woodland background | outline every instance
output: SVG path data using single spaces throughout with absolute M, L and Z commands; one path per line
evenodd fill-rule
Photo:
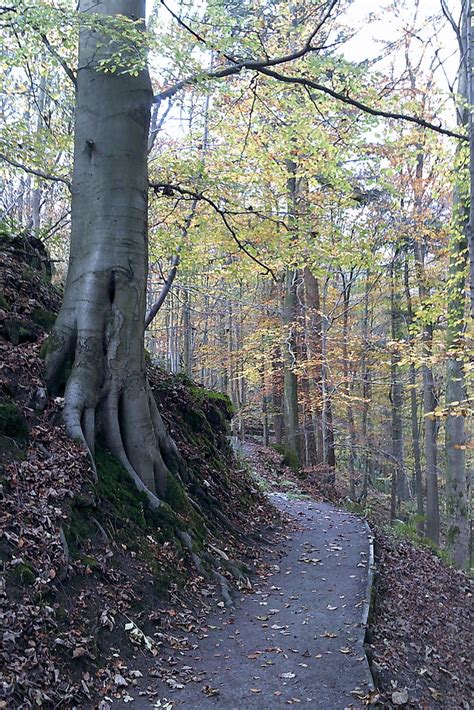
M 467 54 L 470 27 L 468 3 L 394 2 L 380 3 L 261 0 L 257 2 L 150 3 L 145 49 L 138 43 L 135 27 L 111 27 L 147 53 L 156 96 L 148 145 L 150 182 L 148 307 L 153 307 L 164 287 L 169 293 L 146 331 L 146 346 L 152 362 L 230 395 L 234 409 L 233 434 L 241 439 L 251 436 L 279 447 L 289 465 L 345 491 L 356 509 L 374 505 L 409 535 L 426 535 L 436 547 L 440 542 L 457 566 L 466 566 L 470 556 L 469 470 L 472 463 L 472 328 L 467 297 L 469 221 L 469 141 L 469 92 L 472 77 Z M 16 0 L 0 9 L 2 36 L 0 120 L 1 166 L 1 217 L 9 230 L 30 231 L 46 245 L 54 261 L 54 281 L 64 283 L 69 248 L 70 196 L 78 15 L 69 1 L 26 3 Z M 252 67 L 253 58 L 281 56 L 288 47 L 292 56 L 276 76 L 270 65 Z M 242 69 L 228 76 L 219 72 L 233 56 L 243 57 Z M 120 51 L 104 65 L 104 71 L 122 72 Z M 317 48 L 307 44 L 318 21 Z M 366 37 L 376 35 L 361 58 Z

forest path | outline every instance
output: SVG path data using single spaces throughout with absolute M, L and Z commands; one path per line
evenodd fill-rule
M 369 569 L 369 533 L 362 520 L 327 503 L 291 498 L 285 493 L 270 494 L 272 503 L 296 522 L 286 532 L 286 539 L 275 547 L 274 572 L 257 592 L 240 596 L 235 610 L 226 609 L 209 620 L 207 635 L 199 640 L 196 648 L 176 653 L 169 673 L 181 687 L 172 689 L 161 680 L 150 698 L 135 696 L 133 704 L 122 707 L 142 708 L 163 707 L 238 709 L 286 707 L 293 704 L 301 707 L 333 710 L 364 707 L 360 698 L 370 690 L 370 674 L 362 644 L 365 630 L 363 619 Z

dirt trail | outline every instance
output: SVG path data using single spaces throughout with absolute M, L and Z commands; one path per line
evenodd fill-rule
M 283 494 L 272 494 L 273 504 L 296 520 L 296 529 L 289 531 L 286 540 L 275 550 L 274 573 L 258 592 L 239 598 L 236 610 L 226 610 L 209 620 L 210 631 L 194 650 L 178 653 L 184 672 L 196 679 L 175 690 L 160 681 L 157 687 L 158 693 L 153 700 L 135 695 L 134 703 L 113 707 L 146 708 L 157 707 L 245 709 L 286 707 L 293 704 L 299 707 L 333 710 L 362 707 L 359 698 L 369 691 L 370 675 L 362 644 L 364 635 L 363 610 L 367 589 L 369 544 L 368 531 L 361 520 L 326 503 L 292 499 Z

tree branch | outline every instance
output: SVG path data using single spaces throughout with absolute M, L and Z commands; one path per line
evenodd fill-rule
M 77 88 L 77 81 L 75 76 L 72 70 L 64 59 L 56 50 L 51 44 L 45 34 L 41 34 L 41 38 L 44 44 L 47 48 L 51 55 L 57 60 L 64 70 L 66 74 L 72 82 L 76 90 Z
M 4 154 L 0 152 L 0 159 L 2 159 L 14 167 L 19 168 L 28 173 L 49 181 L 58 182 L 65 184 L 71 190 L 71 182 L 66 178 L 58 176 L 51 175 L 38 170 L 27 166 L 8 157 Z
M 313 81 L 305 77 L 300 77 L 284 75 L 262 66 L 257 71 L 268 76 L 284 83 L 297 84 L 303 86 L 308 87 L 326 94 L 344 103 L 355 107 L 362 111 L 371 115 L 398 120 L 406 121 L 434 131 L 438 133 L 462 140 L 467 141 L 468 137 L 445 128 L 438 126 L 418 117 L 396 112 L 387 111 L 380 109 L 373 108 L 347 95 L 336 91 L 326 86 Z
M 230 64 L 220 69 L 191 76 L 162 91 L 154 96 L 153 103 L 159 103 L 165 99 L 169 99 L 185 87 L 193 85 L 204 79 L 208 80 L 224 78 L 238 74 L 243 70 L 254 70 L 282 82 L 302 85 L 327 94 L 340 101 L 371 115 L 397 120 L 407 121 L 441 134 L 461 140 L 467 141 L 468 137 L 437 125 L 415 116 L 373 108 L 359 101 L 305 77 L 288 76 L 272 71 L 270 67 L 289 63 L 323 47 L 312 47 L 312 42 L 317 33 L 328 19 L 338 0 L 331 0 L 330 4 L 316 27 L 301 48 L 293 53 L 274 58 L 257 60 L 240 60 L 216 50 L 218 54 L 228 60 Z M 166 5 L 165 0 L 160 0 L 161 3 L 182 27 L 192 34 L 197 40 L 205 45 L 209 46 L 207 41 L 187 25 Z
M 251 59 L 238 59 L 214 49 L 216 53 L 228 60 L 230 64 L 221 69 L 191 76 L 162 91 L 154 96 L 153 103 L 159 103 L 164 100 L 172 97 L 183 88 L 195 84 L 202 79 L 216 79 L 234 75 L 240 73 L 243 69 L 256 70 L 262 67 L 275 66 L 293 61 L 302 57 L 311 52 L 317 51 L 326 48 L 322 46 L 312 46 L 312 41 L 327 19 L 339 0 L 331 0 L 329 7 L 302 47 L 293 53 L 274 58 L 257 60 Z M 162 4 L 178 22 L 182 26 L 204 45 L 209 47 L 208 42 L 190 28 L 168 8 L 164 0 L 160 0 Z
M 239 238 L 236 231 L 230 222 L 227 216 L 226 210 L 221 208 L 210 198 L 201 193 L 190 190 L 174 184 L 164 183 L 156 183 L 150 182 L 148 186 L 155 191 L 155 195 L 161 193 L 166 196 L 173 196 L 175 192 L 193 199 L 203 201 L 212 207 L 215 212 L 219 215 L 227 230 L 237 244 L 240 250 L 246 254 L 250 259 L 264 269 L 264 275 L 270 274 L 275 282 L 277 281 L 274 271 L 251 253 L 242 242 Z
M 153 306 L 149 310 L 145 318 L 144 328 L 147 329 L 161 308 L 171 288 L 177 273 L 177 268 L 180 262 L 180 258 L 179 254 L 176 254 L 173 259 L 171 264 L 171 268 L 157 300 Z

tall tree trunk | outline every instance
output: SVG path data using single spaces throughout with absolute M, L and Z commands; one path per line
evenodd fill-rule
M 50 338 L 47 359 L 47 383 L 51 393 L 59 392 L 66 376 L 64 418 L 69 434 L 83 443 L 93 455 L 96 431 L 100 430 L 110 450 L 122 464 L 140 489 L 147 492 L 151 503 L 158 507 L 167 487 L 168 475 L 180 468 L 180 457 L 164 426 L 145 374 L 144 346 L 145 292 L 147 280 L 148 241 L 147 236 L 147 142 L 152 91 L 148 72 L 142 69 L 136 77 L 126 73 L 105 73 L 98 70 L 100 60 L 109 58 L 118 48 L 96 28 L 92 30 L 85 25 L 80 33 L 72 192 L 72 226 L 70 259 L 63 305 Z M 80 0 L 80 12 L 97 15 L 104 20 L 121 15 L 135 19 L 145 17 L 145 0 Z
M 448 277 L 448 294 L 447 343 L 446 403 L 448 410 L 445 426 L 446 444 L 446 501 L 448 524 L 446 541 L 456 566 L 463 569 L 469 561 L 469 504 L 465 454 L 466 436 L 465 428 L 466 406 L 466 389 L 463 358 L 465 321 L 465 291 L 469 241 L 468 234 L 472 238 L 474 201 L 473 197 L 474 177 L 472 173 L 474 148 L 472 130 L 472 113 L 468 110 L 467 101 L 472 95 L 467 88 L 472 85 L 472 69 L 470 65 L 474 58 L 474 53 L 470 50 L 470 61 L 467 60 L 466 39 L 472 41 L 472 32 L 470 19 L 471 3 L 466 1 L 464 16 L 462 36 L 459 48 L 461 63 L 458 93 L 462 99 L 457 107 L 458 125 L 466 126 L 469 120 L 470 132 L 471 199 L 469 215 L 466 207 L 468 196 L 462 182 L 466 172 L 466 156 L 462 146 L 458 147 L 456 156 L 459 177 L 454 189 L 452 227 L 450 241 L 450 259 Z
M 271 361 L 272 375 L 272 401 L 273 423 L 275 443 L 282 446 L 284 440 L 284 432 L 283 395 L 283 366 L 280 346 L 273 349 Z
M 312 397 L 313 385 L 311 355 L 308 342 L 313 335 L 311 331 L 311 319 L 306 298 L 306 270 L 303 270 L 298 299 L 299 315 L 299 336 L 297 344 L 297 358 L 300 363 L 300 369 L 299 386 L 301 395 L 300 401 L 302 429 L 301 436 L 301 448 L 304 453 L 303 462 L 306 467 L 313 466 L 316 462 L 316 441 L 315 436 Z
M 424 443 L 427 488 L 426 507 L 427 514 L 426 527 L 426 534 L 434 543 L 439 544 L 440 521 L 439 516 L 438 474 L 437 467 L 437 433 L 438 427 L 436 419 L 433 413 L 437 405 L 434 377 L 430 362 L 432 354 L 433 328 L 432 324 L 424 321 L 422 334 L 423 340 L 423 362 L 422 366 L 423 380 Z M 424 259 L 421 245 L 415 239 L 414 244 L 415 263 L 420 300 L 422 306 L 429 295 L 424 267 Z M 419 157 L 417 172 L 417 177 L 421 178 L 421 172 L 418 168 L 422 162 Z
M 335 483 L 336 456 L 332 410 L 332 399 L 328 381 L 327 352 L 329 319 L 326 314 L 327 292 L 329 281 L 327 278 L 323 291 L 322 307 L 321 326 L 321 353 L 322 361 L 321 380 L 322 398 L 323 402 L 322 409 L 322 419 L 324 454 L 324 461 L 330 470 L 329 481 Z
M 465 320 L 465 271 L 467 258 L 465 244 L 465 238 L 462 234 L 462 224 L 454 228 L 451 240 L 449 278 L 447 344 L 448 357 L 446 379 L 446 401 L 448 412 L 445 424 L 446 450 L 446 503 L 448 522 L 446 541 L 448 548 L 457 567 L 464 568 L 469 561 L 469 505 L 465 450 L 466 442 L 465 426 L 467 398 L 465 382 L 463 355 L 463 327 Z M 463 205 L 458 205 L 454 212 L 463 211 Z
M 316 457 L 315 463 L 323 463 L 324 457 L 322 418 L 322 339 L 321 334 L 322 326 L 320 309 L 321 309 L 318 279 L 313 274 L 307 265 L 303 273 L 305 294 L 306 318 L 305 335 L 307 346 L 307 353 L 309 361 L 309 379 L 312 408 L 313 433 L 315 441 Z
M 364 312 L 362 322 L 362 359 L 361 363 L 362 379 L 362 394 L 363 402 L 362 406 L 361 427 L 362 440 L 365 447 L 365 456 L 362 489 L 360 496 L 361 500 L 365 500 L 368 492 L 368 482 L 372 479 L 373 471 L 373 461 L 372 438 L 369 433 L 370 429 L 370 422 L 369 409 L 372 391 L 371 382 L 371 375 L 369 359 L 369 304 L 370 282 L 370 271 L 367 269 L 365 282 L 364 301 Z
M 402 412 L 403 402 L 403 390 L 399 365 L 400 356 L 395 347 L 392 352 L 391 361 L 392 441 L 392 453 L 394 460 L 393 475 L 396 479 L 396 492 L 398 500 L 406 500 L 408 496 L 408 485 L 405 468 L 404 455 L 403 428 Z M 393 260 L 391 271 L 391 320 L 392 340 L 397 343 L 402 337 L 402 316 L 398 280 L 399 282 L 399 253 L 396 249 Z
M 297 291 L 299 279 L 299 272 L 297 268 L 287 267 L 285 274 L 285 294 L 283 306 L 282 318 L 284 333 L 283 353 L 284 367 L 284 397 L 285 443 L 288 459 L 296 469 L 301 462 L 299 427 L 298 392 L 296 344 L 296 335 L 295 331 L 297 314 Z M 289 177 L 287 181 L 288 191 L 288 219 L 290 228 L 295 230 L 294 239 L 296 238 L 297 198 L 296 164 L 288 159 L 287 164 Z
M 297 299 L 296 293 L 298 277 L 298 270 L 288 269 L 286 273 L 286 279 L 285 283 L 286 289 L 283 311 L 283 319 L 285 339 L 283 344 L 284 362 L 284 397 L 285 446 L 288 458 L 296 468 L 300 465 L 300 460 L 299 413 L 298 408 L 298 390 L 296 350 L 295 323 Z
M 183 326 L 183 370 L 188 377 L 192 377 L 193 361 L 193 335 L 191 317 L 190 293 L 185 284 L 183 291 L 183 316 L 182 320 Z
M 414 460 L 414 473 L 413 488 L 416 493 L 417 503 L 417 513 L 419 517 L 417 528 L 420 533 L 424 533 L 424 520 L 423 487 L 421 461 L 420 439 L 418 417 L 417 385 L 415 364 L 411 360 L 409 368 L 410 400 L 411 416 L 411 425 L 412 441 Z M 407 308 L 407 321 L 408 329 L 413 324 L 413 310 L 409 279 L 408 260 L 406 256 L 405 261 L 404 277 Z
M 34 187 L 32 191 L 31 202 L 32 228 L 35 235 L 39 236 L 41 224 L 41 181 L 37 177 L 34 182 Z M 41 133 L 44 123 L 43 117 L 46 101 L 46 93 L 47 79 L 46 75 L 42 75 L 40 81 L 36 103 L 37 112 L 36 129 L 36 140 L 41 144 Z
M 355 480 L 356 476 L 355 466 L 356 460 L 356 435 L 354 415 L 352 401 L 351 381 L 349 355 L 349 313 L 353 274 L 353 270 L 351 270 L 348 276 L 341 272 L 341 277 L 343 289 L 343 337 L 342 348 L 344 388 L 346 399 L 348 431 L 349 433 L 349 492 L 351 500 L 356 501 L 356 496 Z
M 459 83 L 458 94 L 467 100 L 462 111 L 465 116 L 463 124 L 468 126 L 469 144 L 469 164 L 470 186 L 469 213 L 465 231 L 469 258 L 470 306 L 472 319 L 474 316 L 474 117 L 473 113 L 474 99 L 474 30 L 472 26 L 473 16 L 472 0 L 466 0 L 463 4 L 463 18 L 461 34 L 462 38 L 461 43 L 465 42 L 465 46 L 461 48 L 461 60 L 460 75 L 463 75 Z M 469 107 L 466 112 L 466 103 Z

